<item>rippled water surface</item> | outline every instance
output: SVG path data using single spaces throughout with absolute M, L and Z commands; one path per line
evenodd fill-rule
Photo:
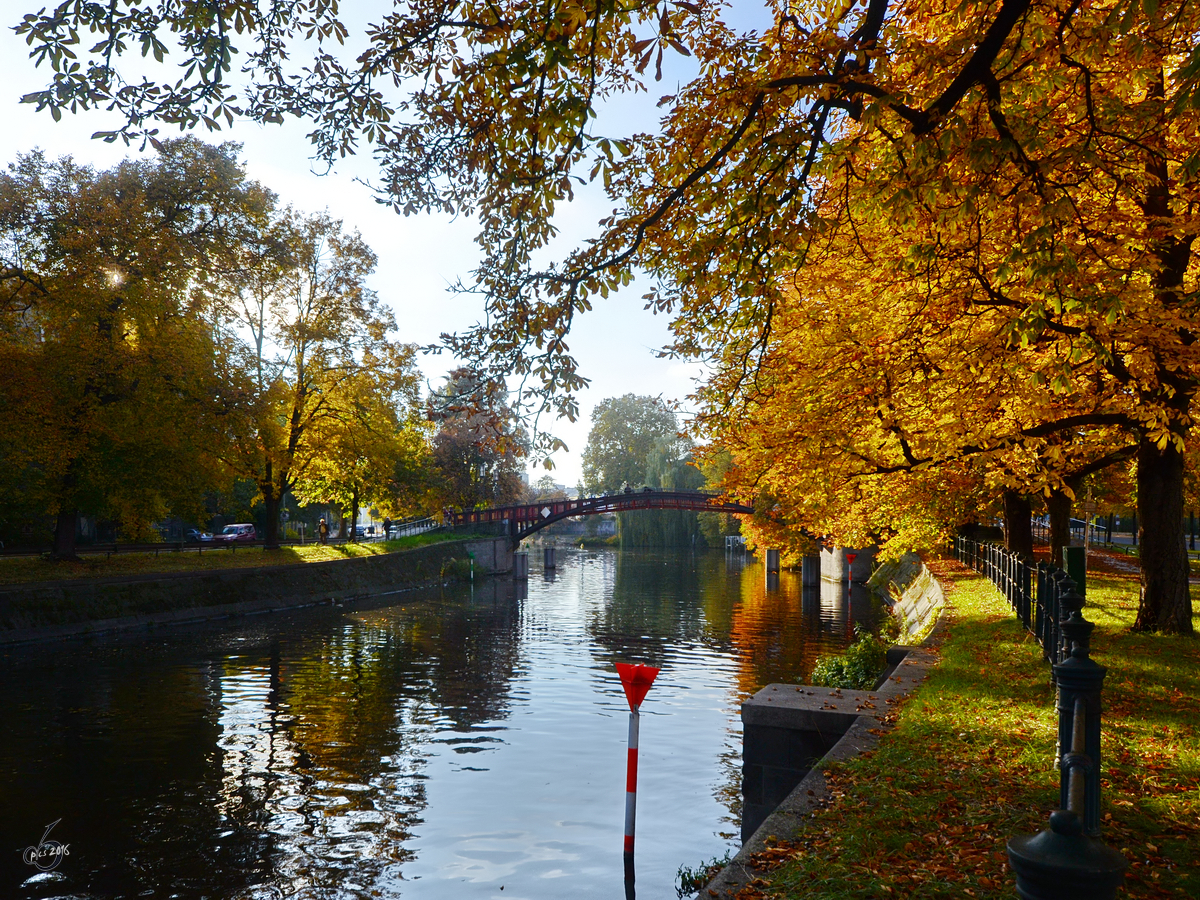
M 642 709 L 636 857 L 637 891 L 641 898 L 673 898 L 676 870 L 737 848 L 741 743 L 738 704 L 761 685 L 804 675 L 817 655 L 843 647 L 849 637 L 850 604 L 835 585 L 802 594 L 798 577 L 785 572 L 777 589 L 766 590 L 761 567 L 721 555 L 559 550 L 557 571 L 533 571 L 527 586 L 497 579 L 448 589 L 401 594 L 343 608 L 328 607 L 189 627 L 6 650 L 0 658 L 0 839 L 0 897 L 354 898 L 623 898 L 621 859 L 628 710 L 612 663 L 625 660 L 663 668 Z M 66 848 L 57 867 L 42 874 L 22 856 L 56 822 L 43 847 L 56 840 Z M 868 615 L 857 597 L 852 613 Z

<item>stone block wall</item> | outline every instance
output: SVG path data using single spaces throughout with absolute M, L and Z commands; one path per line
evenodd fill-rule
M 150 624 L 204 620 L 231 614 L 302 606 L 329 600 L 344 600 L 401 590 L 442 580 L 450 563 L 474 557 L 476 567 L 484 575 L 511 571 L 511 551 L 507 537 L 439 543 L 391 554 L 323 562 L 200 572 L 37 583 L 0 588 L 0 644 L 64 636 Z

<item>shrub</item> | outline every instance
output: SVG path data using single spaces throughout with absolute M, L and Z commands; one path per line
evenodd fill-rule
M 887 642 L 880 637 L 856 625 L 855 630 L 856 639 L 841 656 L 821 656 L 815 664 L 809 684 L 846 689 L 865 690 L 873 689 L 886 667 Z

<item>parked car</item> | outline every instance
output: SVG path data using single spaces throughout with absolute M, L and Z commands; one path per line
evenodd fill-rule
M 186 532 L 185 540 L 189 542 L 208 542 L 213 540 L 213 534 L 193 528 Z
M 224 526 L 220 534 L 214 536 L 214 541 L 226 543 L 249 541 L 253 541 L 257 539 L 256 530 L 254 524 L 243 523 Z

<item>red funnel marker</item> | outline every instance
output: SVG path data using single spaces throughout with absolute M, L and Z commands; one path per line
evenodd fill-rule
M 636 712 L 641 703 L 644 699 L 660 670 L 656 668 L 648 666 L 623 663 L 616 663 L 616 668 L 632 712 Z
M 624 848 L 627 896 L 632 893 L 632 868 L 635 822 L 639 716 L 638 709 L 660 670 L 654 667 L 621 663 L 617 663 L 616 668 L 631 709 L 630 718 L 627 763 L 627 785 Z

